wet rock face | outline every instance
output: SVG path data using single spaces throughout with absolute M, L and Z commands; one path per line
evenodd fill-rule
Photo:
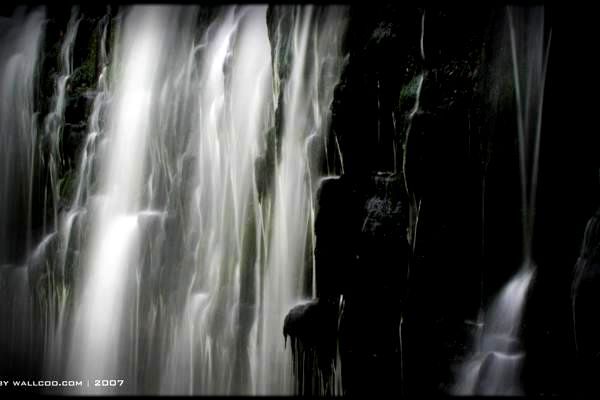
M 285 344 L 291 347 L 292 352 L 294 376 L 296 380 L 297 394 L 304 395 L 330 395 L 334 394 L 335 378 L 334 366 L 336 362 L 339 312 L 340 304 L 333 299 L 316 299 L 292 308 L 286 317 L 284 323 L 283 332 Z
M 401 365 L 399 343 L 400 316 L 405 305 L 410 248 L 407 240 L 408 204 L 402 175 L 404 160 L 412 189 L 425 203 L 419 227 L 416 259 L 411 267 L 412 317 L 406 339 L 410 348 L 427 350 L 414 351 L 405 362 L 412 364 L 413 391 L 420 393 L 425 387 L 435 393 L 449 362 L 463 346 L 464 338 L 454 332 L 465 320 L 464 302 L 477 303 L 477 284 L 471 258 L 463 255 L 477 247 L 465 231 L 480 229 L 470 224 L 477 220 L 480 177 L 480 137 L 472 136 L 481 122 L 478 93 L 486 26 L 490 17 L 490 9 L 465 14 L 458 10 L 426 9 L 424 20 L 422 8 L 394 5 L 350 7 L 350 22 L 346 39 L 347 63 L 337 88 L 332 106 L 332 130 L 337 138 L 343 158 L 344 172 L 340 178 L 323 181 L 318 193 L 315 252 L 317 295 L 321 298 L 333 298 L 343 293 L 346 303 L 339 334 L 345 390 L 349 393 L 372 392 L 375 386 L 394 393 L 400 390 Z M 408 145 L 407 159 L 403 160 L 403 145 Z M 410 138 L 406 144 L 406 131 L 410 125 Z M 421 43 L 426 54 L 423 61 Z M 419 109 L 412 115 L 417 102 Z M 421 91 L 418 82 L 422 77 Z
M 595 387 L 598 374 L 600 374 L 600 314 L 599 310 L 600 300 L 600 209 L 588 222 L 583 239 L 580 257 L 575 266 L 572 290 L 573 321 L 577 353 L 583 371 L 582 382 L 586 392 L 600 393 L 600 389 Z
M 376 388 L 386 392 L 398 392 L 400 386 L 396 384 L 400 375 L 400 354 L 398 334 L 402 300 L 405 294 L 409 252 L 408 242 L 406 237 L 407 221 L 407 211 L 403 187 L 399 175 L 380 174 L 361 178 L 344 176 L 323 182 L 319 192 L 318 212 L 315 226 L 316 238 L 315 256 L 317 276 L 317 291 L 322 298 L 336 298 L 343 294 L 345 303 L 338 334 L 344 389 L 348 394 L 370 393 Z
M 399 175 L 384 174 L 361 178 L 342 176 L 338 179 L 331 179 L 323 182 L 318 195 L 318 212 L 315 224 L 316 242 L 315 254 L 318 297 L 350 296 L 359 295 L 367 297 L 372 293 L 378 293 L 382 290 L 390 290 L 400 295 L 408 263 L 408 244 L 406 236 L 407 222 L 407 211 L 402 184 Z
M 406 238 L 407 212 L 403 187 L 399 175 L 378 174 L 361 178 L 342 175 L 339 179 L 324 180 L 318 194 L 318 209 L 315 225 L 316 241 L 315 256 L 318 299 L 293 308 L 285 318 L 284 337 L 290 337 L 295 358 L 314 359 L 319 369 L 316 373 L 328 376 L 336 356 L 338 340 L 342 366 L 342 378 L 346 394 L 371 393 L 374 387 L 393 393 L 399 389 L 397 382 L 400 371 L 400 355 L 398 332 L 402 299 L 404 295 L 409 253 L 408 242 Z M 344 300 L 343 314 L 339 308 L 340 295 Z M 296 378 L 304 382 L 309 378 L 299 373 Z
M 338 137 L 344 161 L 344 169 L 347 174 L 371 174 L 377 171 L 393 171 L 401 159 L 393 153 L 399 142 L 394 120 L 400 91 L 403 84 L 411 80 L 418 68 L 420 23 L 420 14 L 419 9 L 388 4 L 380 6 L 354 6 L 350 8 L 350 19 L 346 39 L 346 48 L 348 60 L 337 88 L 332 108 L 332 130 Z
M 293 346 L 294 341 L 301 341 L 306 349 L 311 348 L 320 351 L 332 361 L 335 356 L 335 342 L 337 334 L 337 308 L 334 301 L 328 301 L 316 299 L 307 303 L 299 305 L 291 309 L 284 321 L 283 333 L 286 344 L 289 337 Z

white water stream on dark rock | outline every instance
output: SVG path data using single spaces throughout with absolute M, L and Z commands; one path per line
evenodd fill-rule
M 293 394 L 292 363 L 281 334 L 285 316 L 291 307 L 314 296 L 312 248 L 315 188 L 322 176 L 318 166 L 329 136 L 330 104 L 345 61 L 340 49 L 346 20 L 344 7 L 275 7 L 277 30 L 270 39 L 267 24 L 267 6 L 225 7 L 208 16 L 198 7 L 136 6 L 121 10 L 116 19 L 103 18 L 98 25 L 98 76 L 89 111 L 88 132 L 81 149 L 72 198 L 64 199 L 70 206 L 59 210 L 60 145 L 69 78 L 79 66 L 73 64 L 72 50 L 81 18 L 75 8 L 63 39 L 54 97 L 42 132 L 50 143 L 48 159 L 54 220 L 45 225 L 46 234 L 25 265 L 12 265 L 18 259 L 2 260 L 2 278 L 21 301 L 4 320 L 24 321 L 23 315 L 33 318 L 28 277 L 35 266 L 48 273 L 41 302 L 44 370 L 49 377 L 88 380 L 91 384 L 76 389 L 84 393 L 237 394 Z M 30 196 L 37 136 L 32 91 L 43 28 L 43 12 L 35 11 L 4 21 L 13 41 L 3 41 L 0 88 L 4 98 L 0 116 L 2 147 L 16 149 L 0 161 L 0 216 L 5 220 L 12 215 L 27 217 Z M 123 379 L 125 384 L 110 388 L 94 386 L 94 379 Z M 23 333 L 32 329 L 31 325 L 1 332 Z M 2 229 L 0 239 L 4 243 L 10 235 Z M 18 191 L 3 183 L 11 179 Z

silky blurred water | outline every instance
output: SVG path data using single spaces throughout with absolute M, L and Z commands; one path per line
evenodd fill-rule
M 58 186 L 63 166 L 60 152 L 69 80 L 79 66 L 73 63 L 73 48 L 83 16 L 74 8 L 62 40 L 54 93 L 42 130 L 50 146 L 40 159 L 50 172 L 47 203 L 53 206 L 52 218 L 44 224 L 43 240 L 24 251 L 25 259 L 12 258 L 1 275 L 17 293 L 7 296 L 19 303 L 19 315 L 41 321 L 31 340 L 41 344 L 44 377 L 91 381 L 77 390 L 91 394 L 293 394 L 290 350 L 283 347 L 283 319 L 292 306 L 314 296 L 313 249 L 314 192 L 321 176 L 340 171 L 320 171 L 329 135 L 330 104 L 345 61 L 341 48 L 347 14 L 344 7 L 272 7 L 274 32 L 268 33 L 267 6 L 204 8 L 188 6 L 132 6 L 101 19 L 95 29 L 98 77 L 95 89 L 88 94 L 87 134 L 80 147 L 71 198 L 62 199 Z M 5 194 L 6 185 L 0 185 L 1 215 L 14 214 L 16 205 L 31 204 L 27 176 L 33 174 L 37 126 L 32 93 L 43 27 L 43 11 L 32 11 L 9 19 L 10 33 L 24 43 L 13 48 L 2 39 L 2 99 L 14 99 L 15 104 L 1 103 L 2 139 L 15 159 L 0 163 L 0 171 L 23 190 Z M 15 326 L 2 330 L 7 342 L 33 329 Z M 94 387 L 94 379 L 123 379 L 123 386 Z M 29 283 L 34 270 L 45 277 Z M 25 208 L 16 223 L 27 219 Z M 19 96 L 5 93 L 15 88 Z
M 534 232 L 541 127 L 546 73 L 551 36 L 546 34 L 544 23 L 544 6 L 528 7 L 506 6 L 506 27 L 503 36 L 510 53 L 505 56 L 510 58 L 511 71 L 499 71 L 493 78 L 508 84 L 513 88 L 516 114 L 521 194 L 522 257 L 523 263 L 518 273 L 506 284 L 485 314 L 480 315 L 479 328 L 475 335 L 473 355 L 461 367 L 454 390 L 457 394 L 498 395 L 524 395 L 520 375 L 525 355 L 520 339 L 520 331 L 527 294 L 536 272 L 532 247 Z

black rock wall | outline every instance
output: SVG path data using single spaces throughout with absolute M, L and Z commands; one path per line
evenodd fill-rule
M 347 393 L 371 392 L 377 388 L 410 394 L 441 394 L 451 392 L 458 366 L 473 349 L 473 327 L 480 310 L 486 310 L 495 296 L 521 266 L 523 256 L 517 134 L 513 85 L 501 79 L 511 59 L 499 56 L 509 50 L 501 35 L 506 23 L 504 6 L 479 7 L 472 5 L 418 7 L 385 5 L 353 6 L 346 42 L 349 61 L 334 98 L 332 128 L 340 142 L 346 171 L 339 180 L 326 181 L 321 188 L 316 233 L 317 284 L 319 296 L 346 295 L 347 303 L 342 319 L 358 329 L 339 336 L 349 354 L 360 348 L 364 357 L 354 354 L 344 359 L 343 366 L 351 370 L 344 375 Z M 587 56 L 593 41 L 594 22 L 579 5 L 556 7 L 545 4 L 546 35 L 552 35 L 545 91 L 533 254 L 538 270 L 527 298 L 522 335 L 526 356 L 522 379 L 526 394 L 560 394 L 589 391 L 594 387 L 593 374 L 576 356 L 571 304 L 571 285 L 585 225 L 598 204 L 598 162 L 593 105 L 597 86 L 596 63 Z M 363 212 L 369 197 L 351 196 L 352 189 L 382 173 L 394 175 L 403 183 L 405 170 L 412 193 L 421 203 L 416 241 L 407 244 L 407 235 L 398 235 L 378 257 L 371 258 L 360 268 L 355 258 L 364 234 L 350 216 L 367 221 Z M 408 140 L 406 133 L 406 113 L 414 103 L 415 79 L 424 74 L 418 110 L 414 115 Z M 369 289 L 390 285 L 389 279 L 398 279 L 388 301 L 374 301 Z M 406 193 L 398 195 L 405 212 L 410 206 Z M 395 276 L 371 273 L 379 268 L 394 270 Z M 379 359 L 375 343 L 383 347 L 388 360 Z M 411 229 L 405 213 L 398 223 Z M 397 328 L 402 316 L 402 346 Z M 422 33 L 425 58 L 419 56 Z M 594 304 L 588 302 L 585 307 L 593 314 Z M 403 145 L 407 145 L 406 160 L 402 158 Z M 380 304 L 398 304 L 388 310 Z M 404 191 L 402 183 L 393 190 Z

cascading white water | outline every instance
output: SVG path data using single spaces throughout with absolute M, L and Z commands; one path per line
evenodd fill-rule
M 43 375 L 54 378 L 81 379 L 90 385 L 79 389 L 86 393 L 110 393 L 106 387 L 93 387 L 94 379 L 124 378 L 124 386 L 116 389 L 118 393 L 215 394 L 281 394 L 293 392 L 290 352 L 283 347 L 283 317 L 296 302 L 311 297 L 314 192 L 320 180 L 319 162 L 327 147 L 330 105 L 344 62 L 340 44 L 345 24 L 344 8 L 278 7 L 277 32 L 270 39 L 267 28 L 267 6 L 231 7 L 208 12 L 196 7 L 130 7 L 110 23 L 107 16 L 98 25 L 99 74 L 88 119 L 88 133 L 81 146 L 72 199 L 60 199 L 58 178 L 62 175 L 61 149 L 68 81 L 79 66 L 72 63 L 73 46 L 83 17 L 74 7 L 63 39 L 49 114 L 37 122 L 33 102 L 33 86 L 43 29 L 43 11 L 18 14 L 4 22 L 1 65 L 3 102 L 0 106 L 2 145 L 14 149 L 0 164 L 5 183 L 14 181 L 18 191 L 7 192 L 8 185 L 0 185 L 2 217 L 18 216 L 13 225 L 3 222 L 2 229 L 18 225 L 29 236 L 31 197 L 38 153 L 37 126 L 44 128 L 48 157 L 40 159 L 47 168 L 53 213 L 43 229 L 45 235 L 22 266 L 15 268 L 18 256 L 2 246 L 2 283 L 11 287 L 6 297 L 20 302 L 1 305 L 3 321 L 11 321 L 11 328 L 2 330 L 2 350 L 19 341 L 15 351 L 23 353 L 39 334 Z M 32 323 L 35 298 L 40 316 L 39 328 Z M 0 236 L 7 240 L 16 235 L 2 231 Z M 71 204 L 61 211 L 58 204 L 67 200 Z M 35 272 L 35 288 L 29 276 Z
M 550 41 L 545 41 L 544 20 L 544 7 L 523 8 L 515 7 L 507 7 L 508 28 L 507 33 L 510 43 L 513 80 L 516 101 L 520 180 L 521 190 L 523 241 L 523 264 L 519 272 L 512 278 L 494 301 L 484 320 L 478 335 L 475 355 L 463 367 L 455 390 L 459 394 L 508 395 L 523 395 L 520 383 L 520 374 L 524 353 L 520 348 L 519 333 L 526 296 L 536 270 L 532 257 L 532 243 L 535 218 L 535 205 L 538 171 L 538 164 L 545 79 Z
M 41 301 L 43 326 L 44 372 L 45 376 L 68 378 L 66 367 L 68 352 L 69 327 L 73 297 L 72 273 L 83 260 L 80 250 L 86 236 L 88 221 L 88 196 L 92 186 L 92 178 L 94 174 L 96 146 L 101 128 L 101 117 L 107 105 L 107 58 L 106 45 L 109 17 L 105 16 L 99 22 L 96 33 L 100 39 L 97 51 L 99 55 L 98 60 L 99 78 L 93 96 L 93 101 L 88 122 L 88 134 L 83 143 L 77 174 L 74 196 L 69 208 L 59 213 L 56 230 L 47 235 L 36 251 L 38 256 L 32 258 L 35 264 L 49 264 L 45 286 L 45 294 Z M 82 18 L 77 18 L 77 9 L 74 9 L 68 24 L 66 40 L 61 49 L 61 58 L 66 71 L 72 71 L 73 66 L 68 66 L 72 56 L 72 48 L 76 30 Z M 56 105 L 65 101 L 64 79 L 62 74 L 57 79 L 55 98 Z M 61 135 L 62 127 L 54 125 L 54 130 L 49 130 L 49 134 Z M 55 108 L 45 120 L 57 117 Z M 55 241 L 54 249 L 47 245 Z M 64 124 L 63 118 L 59 118 L 58 123 Z M 59 109 L 64 113 L 64 104 Z
M 78 16 L 78 8 L 74 7 L 72 11 L 71 17 L 67 25 L 67 30 L 61 47 L 59 64 L 60 71 L 56 78 L 55 87 L 55 94 L 52 100 L 52 109 L 46 117 L 44 125 L 44 135 L 49 143 L 48 166 L 50 181 L 49 185 L 52 192 L 53 223 L 58 221 L 59 186 L 58 181 L 62 165 L 61 145 L 66 104 L 66 99 L 67 85 L 73 71 L 73 49 L 81 17 Z
M 0 218 L 3 222 L 0 226 L 0 265 L 22 261 L 23 255 L 31 246 L 28 227 L 31 223 L 31 201 L 34 170 L 36 159 L 37 132 L 36 113 L 34 106 L 34 90 L 40 47 L 43 36 L 45 12 L 41 9 L 25 14 L 24 9 L 18 9 L 11 18 L 4 18 L 0 20 L 3 38 L 0 48 L 0 55 L 3 61 L 0 65 L 0 92 L 4 98 L 0 104 L 0 146 L 4 149 L 12 149 L 4 154 L 0 161 Z
M 296 302 L 311 297 L 314 194 L 320 178 L 320 158 L 326 155 L 330 105 L 344 62 L 340 44 L 345 26 L 345 8 L 279 7 L 275 19 L 278 31 L 270 39 L 267 28 L 267 6 L 229 7 L 207 13 L 196 7 L 130 7 L 109 24 L 108 16 L 99 22 L 98 31 L 99 76 L 90 109 L 87 135 L 82 144 L 70 206 L 61 211 L 57 179 L 61 173 L 60 144 L 63 130 L 67 82 L 78 66 L 72 64 L 73 45 L 82 17 L 74 7 L 62 45 L 54 96 L 43 126 L 49 143 L 47 163 L 54 211 L 45 236 L 29 259 L 42 274 L 40 300 L 43 371 L 47 377 L 84 380 L 83 393 L 111 393 L 107 387 L 94 387 L 94 379 L 125 379 L 116 393 L 214 394 L 286 394 L 294 391 L 289 350 L 284 348 L 282 333 L 284 316 Z M 17 124 L 25 145 L 10 143 L 23 152 L 31 191 L 36 126 L 32 107 L 22 107 L 29 117 L 16 121 L 3 109 L 3 123 Z M 23 31 L 27 49 L 32 49 L 24 69 L 13 66 L 3 75 L 30 72 L 27 77 L 16 77 L 15 82 L 31 86 L 36 50 L 42 33 L 41 14 L 32 13 Z M 27 269 L 17 279 L 15 299 L 28 299 L 30 290 Z M 8 332 L 35 331 L 25 327 Z M 281 73 L 281 64 L 291 73 Z
M 61 229 L 63 215 L 59 216 L 60 187 L 59 178 L 62 171 L 62 156 L 61 145 L 64 123 L 64 118 L 67 102 L 67 86 L 73 71 L 73 49 L 81 18 L 77 7 L 73 7 L 71 15 L 60 51 L 59 64 L 60 70 L 55 79 L 55 92 L 51 104 L 51 109 L 44 120 L 44 136 L 49 148 L 44 160 L 47 166 L 49 176 L 48 189 L 51 193 L 53 215 L 52 224 L 56 224 L 34 253 L 33 262 L 37 264 L 44 264 L 44 260 L 47 256 L 48 246 L 56 241 L 57 234 Z M 43 309 L 42 316 L 44 329 L 45 371 L 58 371 L 61 357 L 59 352 L 63 350 L 64 332 L 64 322 L 68 293 L 68 289 L 65 283 L 64 269 L 65 257 L 61 258 L 59 270 L 47 273 L 50 277 L 42 304 Z M 64 243 L 59 235 L 58 240 L 60 245 Z M 44 233 L 48 229 L 44 220 Z M 61 255 L 67 252 L 61 251 Z M 68 231 L 64 234 L 69 235 Z
M 0 305 L 0 319 L 4 328 L 0 330 L 0 347 L 6 370 L 0 371 L 4 376 L 16 371 L 30 370 L 36 368 L 28 365 L 35 355 L 34 336 L 34 301 L 30 295 L 30 271 L 27 264 L 27 255 L 32 249 L 32 202 L 36 165 L 39 161 L 37 149 L 38 139 L 37 111 L 34 104 L 37 73 L 44 30 L 45 10 L 40 8 L 28 12 L 18 8 L 10 18 L 0 18 L 0 118 L 0 147 L 3 151 L 0 161 L 0 291 L 4 296 Z
M 167 47 L 167 15 L 158 8 L 149 8 L 134 11 L 126 16 L 114 74 L 118 76 L 113 93 L 113 102 L 110 107 L 104 140 L 104 150 L 101 154 L 98 193 L 91 199 L 96 203 L 92 206 L 90 220 L 91 228 L 83 264 L 83 286 L 77 294 L 72 336 L 67 371 L 70 376 L 92 379 L 122 376 L 130 371 L 120 360 L 128 355 L 131 350 L 126 338 L 125 324 L 130 297 L 134 291 L 133 278 L 139 258 L 139 238 L 138 213 L 142 210 L 145 162 L 148 137 L 152 134 L 153 90 L 159 83 L 161 65 L 160 59 Z M 93 388 L 92 393 L 103 388 Z
M 286 314 L 294 306 L 315 296 L 313 282 L 306 279 L 311 277 L 314 234 L 312 230 L 314 215 L 313 193 L 320 179 L 316 165 L 323 155 L 323 149 L 326 145 L 330 105 L 333 98 L 333 89 L 340 75 L 344 60 L 341 52 L 341 32 L 345 31 L 344 9 L 332 8 L 322 15 L 311 7 L 282 11 L 278 27 L 279 34 L 287 18 L 291 19 L 292 29 L 288 36 L 279 36 L 282 42 L 276 49 L 277 56 L 291 57 L 288 80 L 276 88 L 276 93 L 283 98 L 282 121 L 281 158 L 275 170 L 272 210 L 267 264 L 263 284 L 262 312 L 263 316 L 259 330 L 258 367 L 259 377 L 257 393 L 293 393 L 292 365 L 290 361 L 290 348 L 286 354 L 274 351 L 283 340 L 281 329 Z
M 524 265 L 522 269 L 502 290 L 490 308 L 476 339 L 475 356 L 462 367 L 460 379 L 455 389 L 457 394 L 464 395 L 474 394 L 485 395 L 504 395 L 511 396 L 523 394 L 519 384 L 522 361 L 524 357 L 519 340 L 519 334 L 523 309 L 527 292 L 534 275 L 534 270 L 532 266 Z
M 259 206 L 254 167 L 255 160 L 264 149 L 264 133 L 268 130 L 272 111 L 271 94 L 271 61 L 266 22 L 266 6 L 244 8 L 230 8 L 222 11 L 210 25 L 198 45 L 190 43 L 187 67 L 172 81 L 173 88 L 165 88 L 165 93 L 177 93 L 180 86 L 191 86 L 184 92 L 189 98 L 181 107 L 189 107 L 192 118 L 184 129 L 190 131 L 186 152 L 177 156 L 178 173 L 192 177 L 189 182 L 181 181 L 187 200 L 182 211 L 184 235 L 182 247 L 181 272 L 174 284 L 182 294 L 180 309 L 166 312 L 173 320 L 174 328 L 166 333 L 163 366 L 165 372 L 160 381 L 160 393 L 203 394 L 251 393 L 248 368 L 249 352 L 248 325 L 242 322 L 254 308 L 253 300 L 245 301 L 243 291 L 255 297 L 257 281 L 252 271 L 258 271 L 262 258 L 260 238 L 261 233 L 262 211 Z

